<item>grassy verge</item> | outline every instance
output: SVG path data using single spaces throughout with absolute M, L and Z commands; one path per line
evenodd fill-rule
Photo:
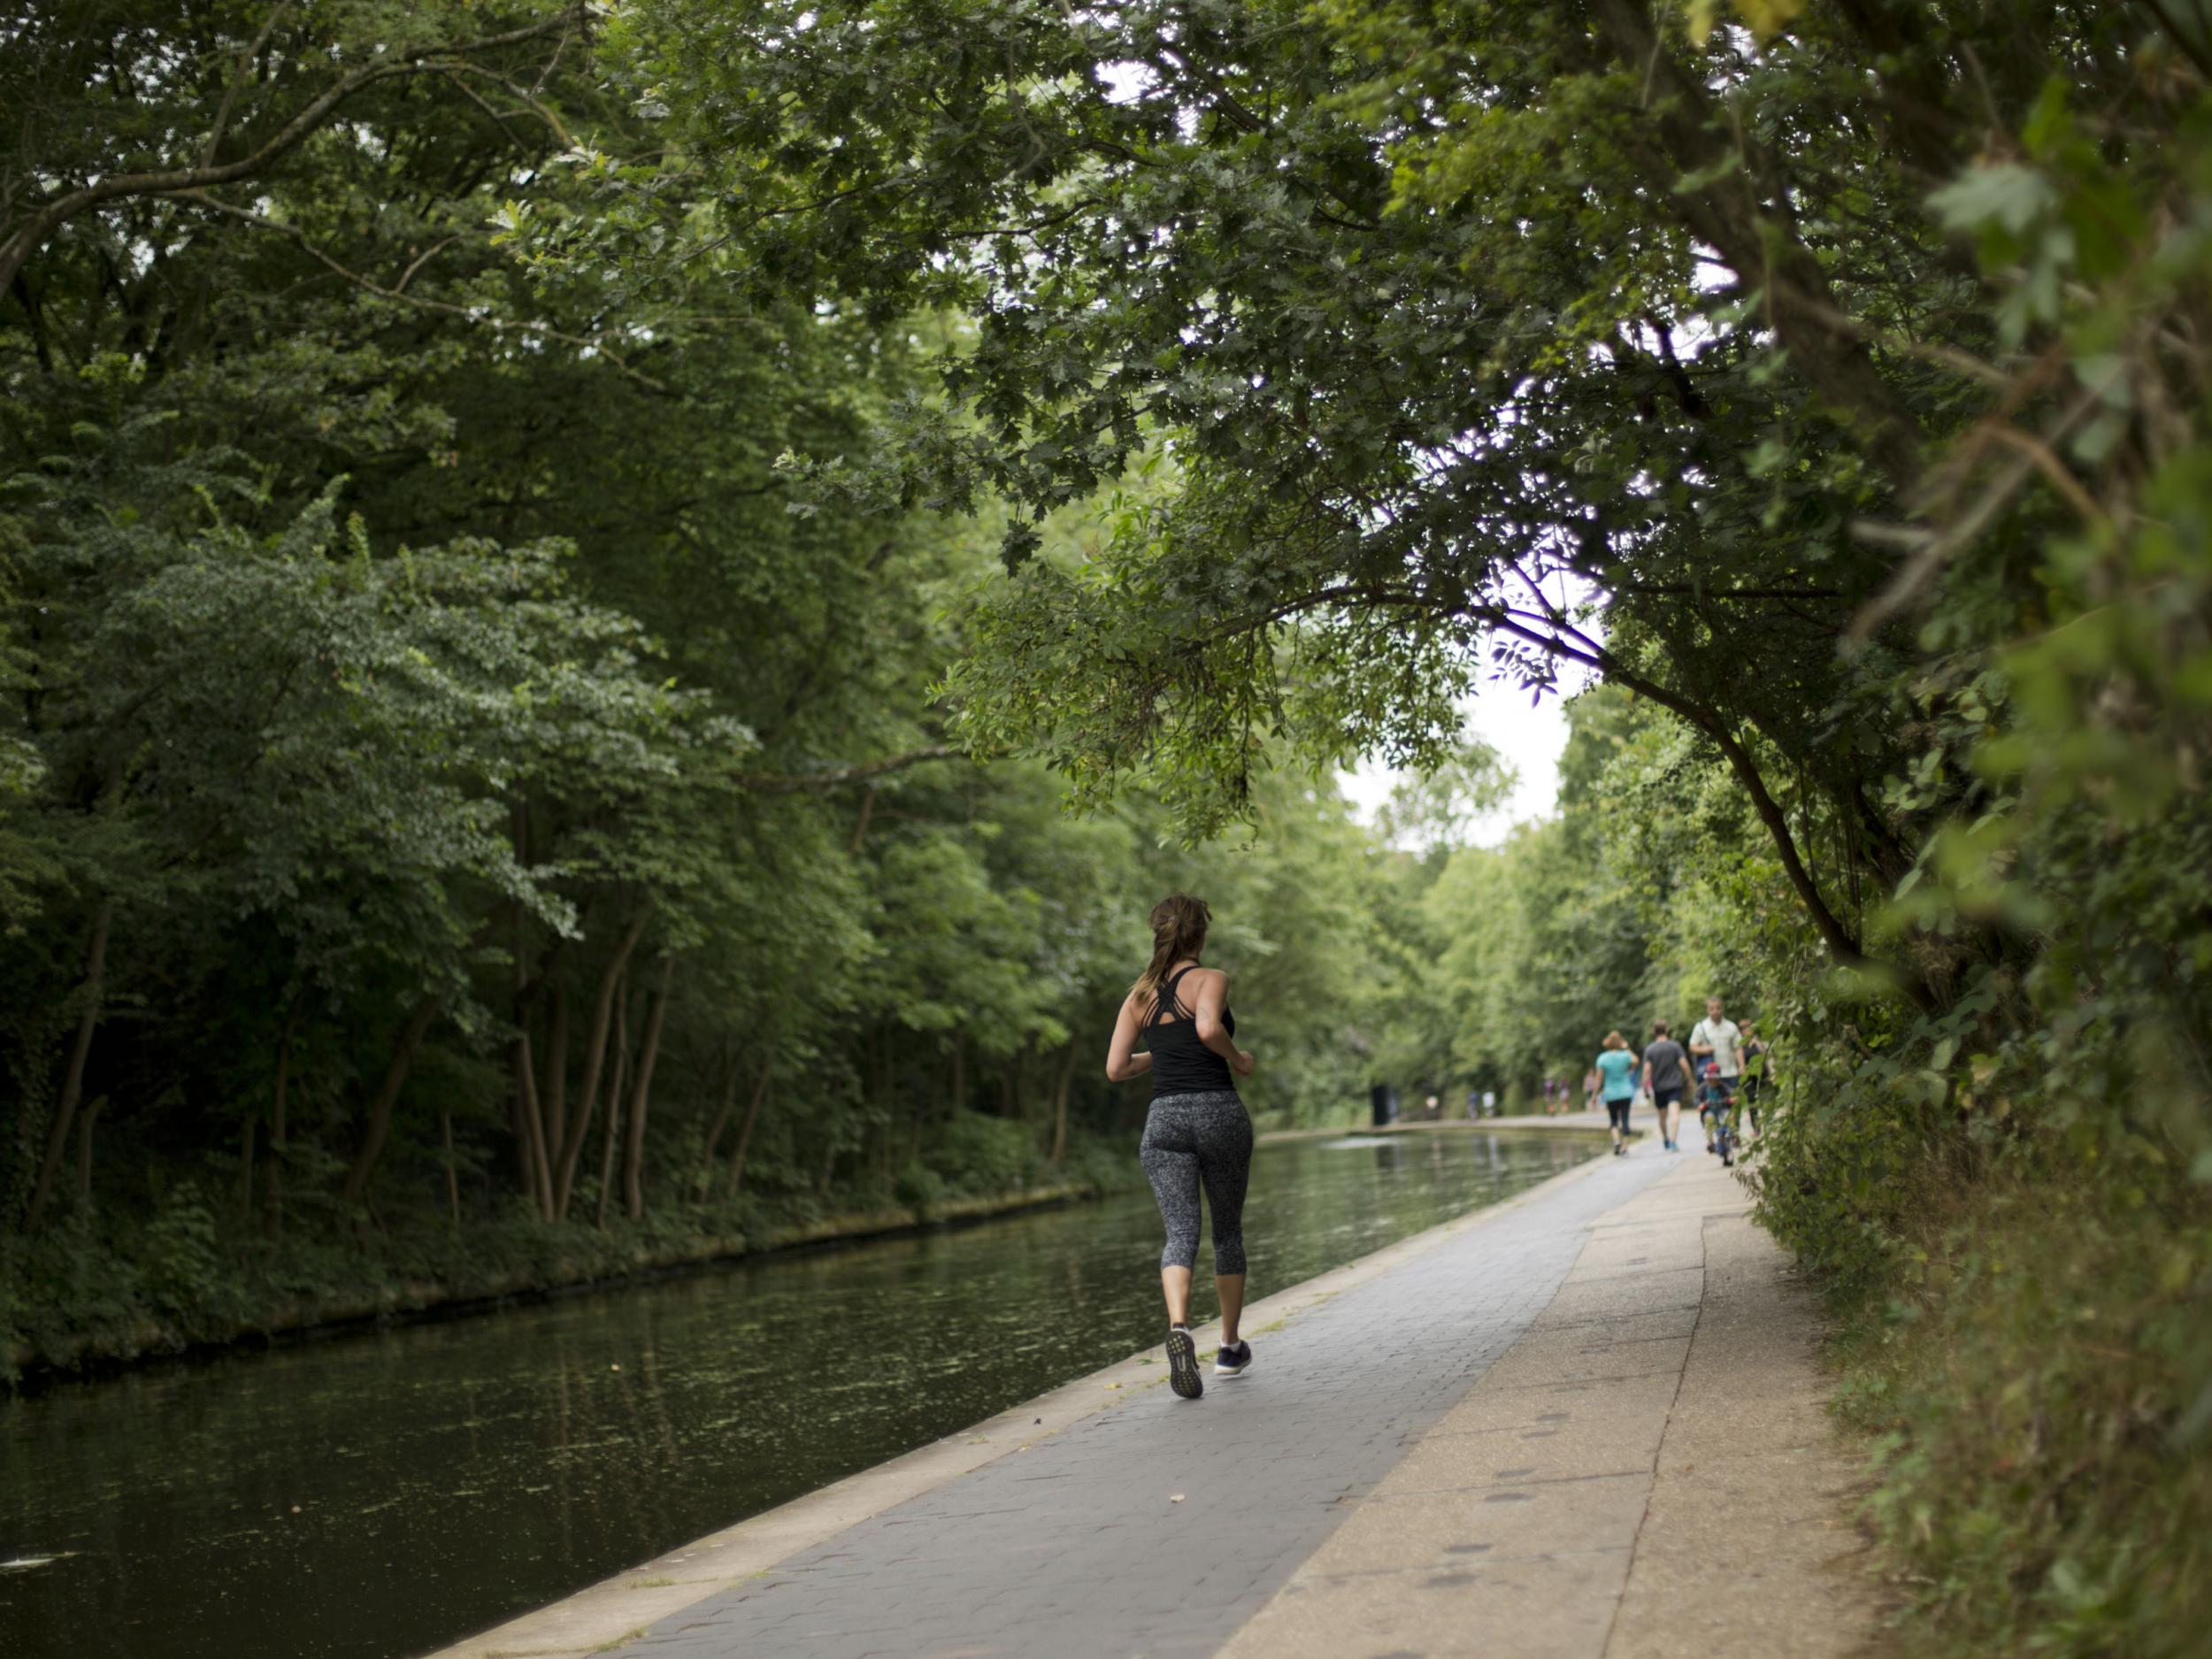
M 1898 1632 L 1903 1653 L 1922 1659 L 2024 1654 L 2177 1659 L 2202 1653 L 2212 1610 L 2212 1396 L 2200 1381 L 2212 1371 L 2206 1270 L 2212 1248 L 2203 1189 L 2038 1148 L 1962 1178 L 1936 1166 L 1892 1168 L 1883 1202 L 1855 1213 L 1825 1191 L 1815 1204 L 1785 1186 L 1789 1162 L 1767 1175 L 1762 1208 L 1781 1237 L 1824 1271 L 1841 1325 L 1839 1415 L 1873 1439 L 1876 1487 L 1868 1509 L 1889 1571 L 1908 1606 Z

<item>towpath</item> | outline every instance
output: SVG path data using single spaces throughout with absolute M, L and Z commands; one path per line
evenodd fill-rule
M 1668 1155 L 1646 1138 L 1625 1158 L 1601 1157 L 1507 1203 L 1450 1223 L 1255 1306 L 1253 1371 L 1188 1403 L 1169 1394 L 1156 1351 L 1063 1387 L 949 1440 L 758 1517 L 449 1650 L 444 1659 L 561 1659 L 610 1648 L 650 1659 L 1201 1655 L 1243 1659 L 1399 1659 L 1475 1654 L 1609 1659 L 1851 1655 L 1873 1635 L 1878 1615 L 1849 1519 L 1854 1466 L 1825 1421 L 1814 1307 L 1770 1241 L 1750 1222 L 1743 1188 L 1700 1152 Z

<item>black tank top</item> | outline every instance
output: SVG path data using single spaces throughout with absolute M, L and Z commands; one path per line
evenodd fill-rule
M 1186 967 L 1162 984 L 1144 1026 L 1153 1060 L 1153 1098 L 1173 1094 L 1235 1091 L 1229 1062 L 1201 1042 L 1196 1033 L 1194 1012 L 1185 1013 L 1176 988 L 1192 969 Z M 1233 1014 L 1224 1008 L 1223 1028 L 1233 1037 L 1235 1030 Z

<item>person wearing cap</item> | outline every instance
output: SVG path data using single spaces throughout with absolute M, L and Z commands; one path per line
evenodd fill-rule
M 1706 1131 L 1709 1154 L 1719 1154 L 1724 1167 L 1733 1167 L 1732 1139 L 1729 1132 L 1729 1119 L 1735 1105 L 1733 1081 L 1720 1075 L 1717 1063 L 1708 1060 L 1700 1067 L 1699 1111 Z

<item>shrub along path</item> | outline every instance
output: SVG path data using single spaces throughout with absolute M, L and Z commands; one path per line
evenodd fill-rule
M 1825 1423 L 1812 1308 L 1773 1246 L 1748 1222 L 1742 1189 L 1701 1154 L 1665 1155 L 1646 1139 L 1625 1158 L 1601 1157 L 1509 1203 L 1434 1230 L 1256 1307 L 1253 1374 L 1184 1403 L 1162 1388 L 1156 1353 L 1085 1379 L 958 1437 L 745 1524 L 449 1651 L 458 1656 L 581 1654 L 608 1645 L 662 1659 L 737 1655 L 1844 1655 L 1869 1638 L 1877 1613 L 1849 1518 L 1851 1463 Z

